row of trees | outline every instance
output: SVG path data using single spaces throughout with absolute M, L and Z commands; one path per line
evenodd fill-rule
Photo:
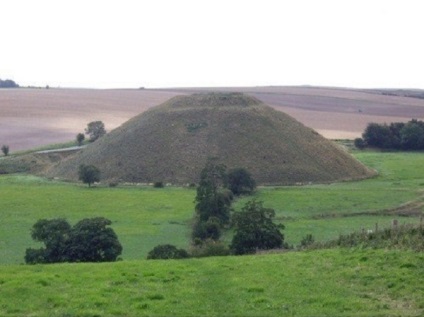
M 370 123 L 366 128 L 361 138 L 355 139 L 355 144 L 358 148 L 373 147 L 383 149 L 406 150 L 424 150 L 424 122 L 414 119 L 406 123 L 398 122 L 387 124 Z
M 102 217 L 84 219 L 80 221 L 72 227 L 65 219 L 51 219 L 53 220 L 42 219 L 36 222 L 33 227 L 31 233 L 31 237 L 36 241 L 44 243 L 44 247 L 39 249 L 27 248 L 24 261 L 28 264 L 47 263 L 72 262 L 99 262 L 116 261 L 118 257 L 122 252 L 122 247 L 113 229 L 109 227 L 112 221 Z

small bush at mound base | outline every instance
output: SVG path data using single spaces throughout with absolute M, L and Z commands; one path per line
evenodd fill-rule
M 190 249 L 190 253 L 192 257 L 198 257 L 219 256 L 226 256 L 230 254 L 230 251 L 228 247 L 223 243 L 219 241 L 215 241 L 211 239 L 208 239 L 204 241 L 196 240 L 199 242 Z
M 164 186 L 163 182 L 155 182 L 153 185 L 154 188 L 164 188 Z
M 163 245 L 159 245 L 153 248 L 148 254 L 147 259 L 180 259 L 187 258 L 190 256 L 189 255 L 186 250 L 182 249 L 179 249 L 173 245 L 167 244 Z

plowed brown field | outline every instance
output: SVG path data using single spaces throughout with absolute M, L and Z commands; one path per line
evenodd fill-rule
M 257 97 L 267 104 L 290 115 L 328 138 L 354 138 L 359 136 L 369 122 L 380 122 L 406 121 L 412 118 L 424 120 L 424 100 L 406 97 L 389 96 L 370 91 L 347 89 L 304 87 L 257 87 L 253 88 L 221 88 L 130 90 L 54 89 L 0 89 L 0 145 L 5 144 L 9 145 L 12 152 L 75 139 L 76 134 L 83 131 L 89 121 L 102 120 L 109 131 L 115 128 L 132 117 L 179 94 L 187 94 L 195 92 L 216 90 L 223 91 L 241 91 Z

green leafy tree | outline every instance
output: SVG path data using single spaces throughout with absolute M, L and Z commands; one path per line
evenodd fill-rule
M 67 221 L 59 218 L 50 220 L 44 219 L 38 220 L 34 225 L 31 231 L 31 237 L 36 241 L 44 243 L 45 248 L 35 249 L 26 249 L 25 262 L 29 264 L 40 263 L 48 263 L 65 262 L 67 259 L 67 254 L 68 240 L 71 227 Z
M 9 152 L 9 146 L 7 145 L 3 145 L 1 148 L 2 151 L 5 156 L 8 156 Z
M 284 237 L 280 230 L 280 229 L 284 229 L 284 226 L 273 223 L 273 219 L 275 215 L 275 211 L 272 209 L 263 207 L 263 203 L 253 200 L 248 202 L 247 202 L 240 212 L 234 213 L 232 220 L 234 225 L 235 233 L 230 247 L 235 254 L 242 254 L 253 253 L 257 250 L 265 250 L 283 247 Z
M 99 138 L 105 135 L 106 133 L 105 126 L 103 122 L 101 121 L 95 121 L 88 123 L 86 130 L 85 128 L 86 135 L 87 133 L 90 137 L 89 141 L 92 142 L 96 141 Z
M 199 184 L 197 188 L 197 194 L 195 199 L 196 203 L 195 207 L 200 221 L 205 222 L 211 217 L 215 217 L 224 224 L 229 222 L 230 207 L 231 201 L 229 201 L 228 196 L 223 188 L 226 181 L 226 167 L 221 164 L 214 164 L 210 160 L 202 171 Z
M 256 186 L 256 182 L 251 175 L 246 169 L 242 168 L 236 168 L 229 171 L 227 175 L 227 185 L 234 195 L 251 194 L 255 190 Z
M 417 150 L 424 149 L 424 125 L 420 124 L 416 120 L 412 120 L 403 126 L 400 132 L 400 142 L 402 149 L 409 150 Z
M 223 230 L 221 228 L 222 226 L 219 219 L 215 217 L 208 217 L 210 218 L 206 221 L 196 221 L 193 227 L 192 236 L 192 240 L 195 241 L 196 239 L 205 240 L 210 239 L 215 241 L 219 239 Z
M 384 124 L 383 125 L 376 123 L 370 123 L 366 128 L 362 136 L 365 142 L 368 146 L 380 148 L 385 149 L 389 149 L 393 147 L 393 136 L 392 131 L 388 125 Z
M 76 139 L 78 146 L 81 146 L 82 144 L 85 139 L 85 135 L 82 133 L 78 133 L 76 137 Z
M 111 221 L 102 217 L 98 217 L 96 218 L 84 219 L 78 222 L 71 230 L 69 236 L 69 240 L 67 253 L 69 262 L 106 262 L 115 261 L 122 252 L 122 246 L 118 240 L 117 236 L 112 228 L 108 227 L 111 223 Z
M 178 249 L 176 246 L 168 244 L 163 244 L 165 245 L 159 245 L 153 248 L 148 254 L 147 259 L 180 259 L 187 258 L 190 256 L 189 255 L 186 250 L 182 249 Z
M 65 219 L 55 219 L 49 220 L 43 219 L 36 222 L 33 227 L 31 233 L 32 238 L 36 241 L 44 243 L 44 247 L 39 249 L 34 249 L 30 248 L 26 250 L 25 259 L 26 264 L 45 263 L 74 262 L 96 262 L 115 261 L 122 251 L 122 247 L 113 229 L 106 227 L 111 224 L 110 219 L 100 218 L 83 219 L 72 228 Z
M 83 183 L 88 184 L 89 187 L 91 187 L 91 184 L 95 183 L 100 181 L 100 170 L 96 167 L 92 165 L 85 165 L 83 164 L 79 166 L 79 170 L 78 172 L 79 178 Z

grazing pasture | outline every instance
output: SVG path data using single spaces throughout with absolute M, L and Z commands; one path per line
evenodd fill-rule
M 113 188 L 99 186 L 91 189 L 81 184 L 57 182 L 26 175 L 1 175 L 0 180 L 0 191 L 2 195 L 0 202 L 0 264 L 22 263 L 25 249 L 38 246 L 30 239 L 30 229 L 38 219 L 63 217 L 74 223 L 83 218 L 102 216 L 109 219 L 124 248 L 122 259 L 132 260 L 145 258 L 149 250 L 159 244 L 169 243 L 185 248 L 189 247 L 190 225 L 194 210 L 195 189 L 174 187 L 158 188 L 143 186 L 120 186 Z M 284 231 L 286 241 L 292 245 L 298 245 L 304 236 L 311 233 L 317 241 L 325 241 L 361 229 L 374 229 L 376 222 L 380 228 L 390 226 L 392 219 L 398 219 L 399 223 L 419 223 L 423 204 L 424 171 L 420 168 L 424 165 L 424 153 L 386 153 L 366 151 L 355 153 L 355 156 L 367 165 L 378 170 L 380 175 L 370 179 L 354 182 L 345 182 L 326 185 L 314 185 L 291 187 L 260 187 L 253 197 L 264 202 L 264 206 L 276 209 L 276 220 L 281 222 L 287 227 Z M 235 202 L 234 207 L 237 211 L 250 197 L 243 197 Z M 227 242 L 231 237 L 231 231 L 226 236 Z
M 96 264 L 64 264 L 42 265 L 2 265 L 0 272 L 0 316 L 127 316 L 318 316 L 422 316 L 424 309 L 424 287 L 421 280 L 424 270 L 424 254 L 409 251 L 355 250 L 334 249 L 305 252 L 291 252 L 280 254 L 205 258 L 201 259 L 173 260 L 130 261 Z
M 112 226 L 124 248 L 122 256 L 125 259 L 136 259 L 145 258 L 149 250 L 158 244 L 172 243 L 185 249 L 188 245 L 190 230 L 189 222 L 192 216 L 195 191 L 191 189 L 176 188 L 158 189 L 147 187 L 138 188 L 134 187 L 126 188 L 88 188 L 87 186 L 50 181 L 40 178 L 24 175 L 0 176 L 0 191 L 2 195 L 0 202 L 0 263 L 23 263 L 23 256 L 26 248 L 42 246 L 31 241 L 30 230 L 33 224 L 39 219 L 66 218 L 72 225 L 83 218 L 104 217 L 112 221 Z

